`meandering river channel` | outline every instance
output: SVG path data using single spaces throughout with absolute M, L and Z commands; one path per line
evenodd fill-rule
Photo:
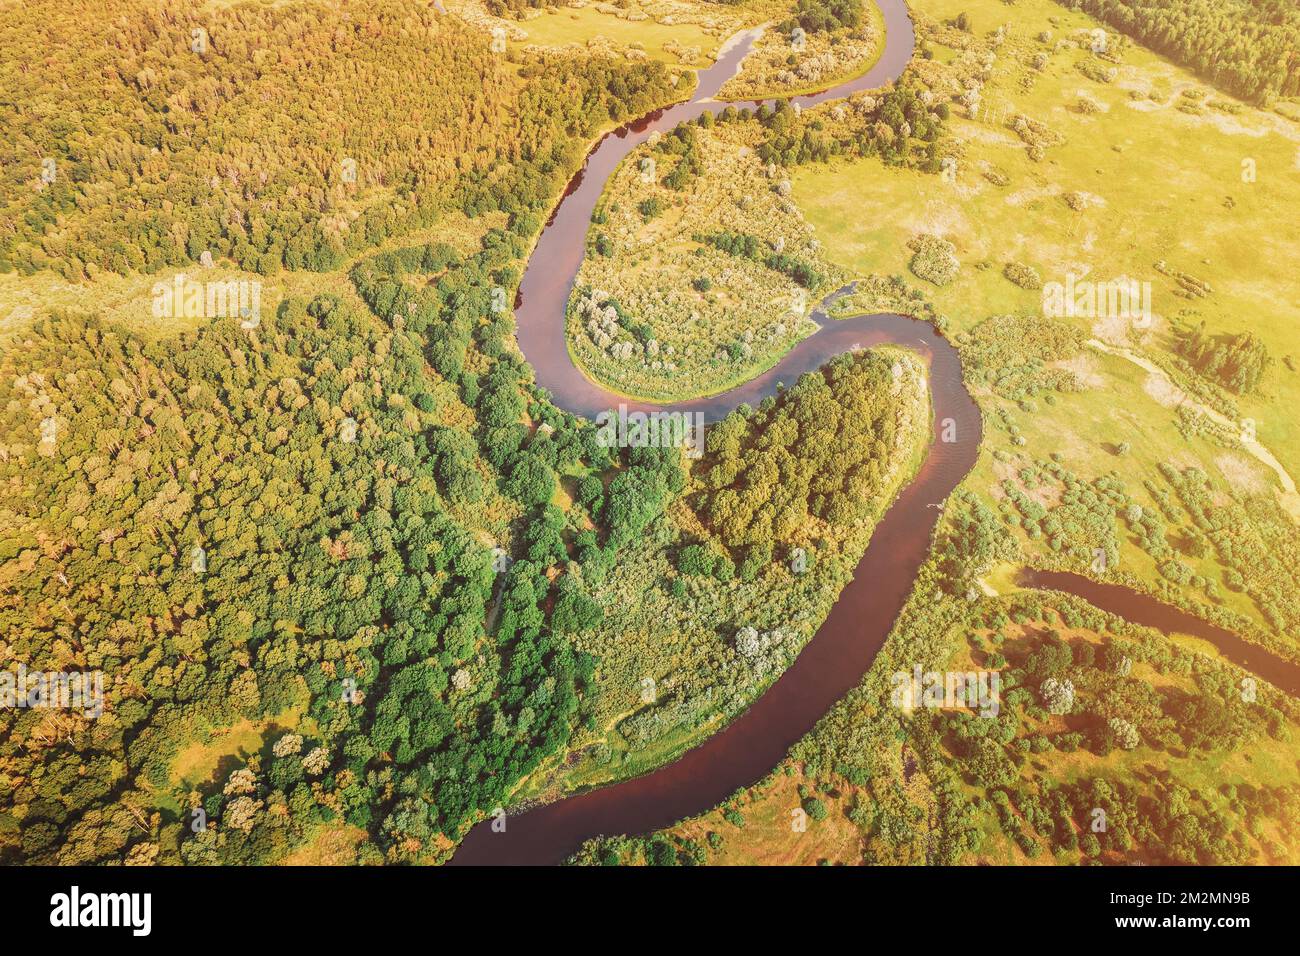
M 837 700 L 860 682 L 906 600 L 939 516 L 938 508 L 974 464 L 981 437 L 980 412 L 963 386 L 958 352 L 929 324 L 890 313 L 832 321 L 821 307 L 812 314 L 820 329 L 800 343 L 773 368 L 740 386 L 707 398 L 671 404 L 675 411 L 703 411 L 707 420 L 717 421 L 741 403 L 753 404 L 848 349 L 889 343 L 913 349 L 927 361 L 935 420 L 953 419 L 957 442 L 933 443 L 915 479 L 902 490 L 875 529 L 869 547 L 824 623 L 788 670 L 765 693 L 727 727 L 675 761 L 647 775 L 569 797 L 508 818 L 505 832 L 493 832 L 488 820 L 471 830 L 451 860 L 456 864 L 553 864 L 561 861 L 586 839 L 597 835 L 646 832 L 706 810 L 767 773 Z M 592 382 L 574 365 L 565 340 L 565 307 L 582 260 L 591 216 L 607 180 L 622 159 L 652 134 L 730 105 L 712 99 L 752 46 L 758 32 L 749 30 L 729 44 L 714 66 L 702 72 L 692 100 L 655 112 L 602 138 L 576 175 L 538 241 L 521 282 L 516 311 L 518 341 L 541 386 L 549 390 L 558 406 L 588 418 L 625 402 L 630 409 L 648 411 L 663 406 L 630 400 Z M 821 93 L 793 98 L 803 107 L 885 85 L 900 76 L 914 50 L 914 31 L 903 0 L 877 0 L 885 18 L 886 45 L 877 63 L 863 76 Z
M 826 299 L 811 317 L 820 327 L 767 372 L 723 393 L 669 406 L 675 411 L 702 411 L 709 422 L 718 420 L 742 403 L 753 404 L 848 349 L 892 343 L 915 351 L 927 362 L 933 414 L 957 440 L 932 443 L 916 476 L 898 495 L 879 523 L 849 585 L 844 588 L 828 617 L 788 670 L 736 720 L 677 760 L 651 773 L 508 816 L 504 832 L 493 832 L 490 819 L 473 828 L 451 859 L 458 865 L 535 865 L 559 863 L 591 836 L 650 832 L 709 809 L 768 773 L 837 701 L 860 682 L 892 628 L 926 556 L 942 504 L 976 462 L 982 431 L 979 410 L 963 384 L 958 352 L 928 324 L 896 314 L 865 315 L 839 320 L 828 319 L 825 308 L 844 288 Z M 620 162 L 651 135 L 731 104 L 712 99 L 752 47 L 759 31 L 746 31 L 726 46 L 715 65 L 702 72 L 691 100 L 652 113 L 605 136 L 592 150 L 543 230 L 522 278 L 515 311 L 519 346 L 557 406 L 589 418 L 624 403 L 632 410 L 651 411 L 665 406 L 625 398 L 594 383 L 573 363 L 565 339 L 566 305 L 583 257 L 591 216 L 608 179 Z M 792 98 L 806 107 L 897 80 L 912 57 L 916 39 L 904 0 L 876 0 L 884 16 L 887 43 L 877 63 L 861 77 L 819 93 Z

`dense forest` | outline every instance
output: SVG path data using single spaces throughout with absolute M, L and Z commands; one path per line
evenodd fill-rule
M 284 302 L 274 320 L 250 332 L 225 319 L 172 343 L 149 343 L 82 317 L 52 317 L 5 357 L 0 400 L 7 443 L 0 449 L 2 614 L 7 655 L 35 667 L 104 671 L 106 712 L 98 721 L 67 711 L 5 710 L 1 760 L 11 797 L 0 817 L 0 856 L 30 862 L 258 862 L 277 858 L 322 823 L 338 818 L 371 834 L 373 851 L 393 860 L 420 858 L 455 838 L 466 821 L 500 803 L 516 780 L 565 743 L 595 660 L 574 650 L 568 637 L 598 622 L 602 612 L 583 586 L 581 565 L 607 563 L 683 485 L 680 451 L 636 450 L 631 461 L 600 445 L 593 427 L 555 410 L 528 384 L 531 373 L 504 345 L 511 323 L 492 319 L 490 290 L 521 251 L 517 236 L 496 232 L 469 261 L 436 244 L 385 253 L 354 269 L 356 290 L 387 323 L 332 298 Z M 216 792 L 176 792 L 169 773 L 180 745 L 242 719 L 271 722 L 288 712 L 301 719 L 287 741 L 232 772 Z M 586 539 L 570 542 L 567 516 L 551 505 L 560 472 L 580 464 L 610 476 L 585 497 Z M 404 279 L 413 272 L 441 274 L 439 281 L 414 287 Z
M 312 2 L 277 5 L 163 5 L 154 0 L 41 2 L 8 6 L 0 15 L 0 49 L 42 51 L 39 68 L 26 56 L 6 56 L 0 69 L 0 121 L 8 134 L 0 148 L 0 271 L 54 269 L 72 280 L 104 270 L 149 272 L 198 262 L 206 251 L 264 275 L 282 267 L 326 271 L 388 237 L 430 223 L 451 203 L 471 213 L 528 206 L 556 168 L 570 169 L 579 159 L 583 143 L 603 125 L 637 115 L 672 98 L 669 73 L 656 61 L 636 65 L 614 58 L 516 57 L 491 51 L 488 37 L 416 0 L 336 6 Z M 499 172 L 532 168 L 536 175 L 502 183 Z M 86 23 L 114 23 L 109 43 Z
M 495 16 L 505 16 L 509 15 L 518 17 L 528 10 L 537 9 L 559 5 L 559 0 L 486 0 L 485 5 L 486 9 Z
M 449 517 L 433 480 L 434 454 L 420 438 L 421 424 L 438 405 L 416 341 L 328 300 L 286 304 L 263 339 L 251 342 L 233 323 L 209 326 L 178 349 L 154 347 L 90 321 L 62 318 L 36 329 L 32 344 L 5 356 L 6 435 L 29 435 L 33 406 L 59 423 L 58 441 L 42 453 L 29 441 L 5 446 L 4 554 L 9 651 L 34 666 L 101 668 L 109 685 L 106 716 L 96 723 L 37 711 L 5 712 L 5 765 L 13 782 L 4 855 L 33 862 L 101 862 L 143 854 L 174 862 L 184 835 L 187 859 L 257 858 L 291 829 L 341 810 L 357 823 L 371 810 L 354 796 L 367 786 L 365 765 L 382 749 L 412 755 L 443 743 L 465 711 L 450 700 L 448 667 L 469 662 L 493 587 L 490 553 Z M 166 788 L 169 762 L 182 742 L 239 719 L 275 715 L 292 708 L 308 709 L 319 729 L 307 743 L 314 760 L 284 754 L 261 774 L 181 813 L 155 813 L 155 791 Z M 420 716 L 392 730 L 390 695 L 407 693 L 423 688 Z M 461 788 L 464 770 L 448 767 L 428 782 Z M 210 825 L 190 834 L 190 811 L 202 811 Z M 370 725 L 380 748 L 361 744 Z M 251 837 L 226 843 L 227 828 Z M 356 423 L 352 442 L 342 435 L 347 420 Z M 461 795 L 451 816 L 469 809 Z
M 840 355 L 817 372 L 805 375 L 777 401 L 765 401 L 756 409 L 729 416 L 709 433 L 698 504 L 701 517 L 729 548 L 760 562 L 770 560 L 774 549 L 789 548 L 796 534 L 804 534 L 813 518 L 835 525 L 845 525 L 874 516 L 883 504 L 880 493 L 897 464 L 902 444 L 910 433 L 899 413 L 906 407 L 899 392 L 918 387 L 913 368 L 904 379 L 904 359 L 869 353 Z
M 799 0 L 791 17 L 780 24 L 778 28 L 784 33 L 790 34 L 795 27 L 800 27 L 809 33 L 817 33 L 855 27 L 861 22 L 863 9 L 861 0 Z
M 1084 11 L 1133 39 L 1189 68 L 1224 89 L 1252 102 L 1266 103 L 1271 96 L 1294 96 L 1300 93 L 1300 10 L 1292 0 L 1057 0 L 1065 6 Z
M 581 571 L 607 565 L 683 485 L 679 456 L 641 448 L 627 461 L 537 392 L 513 346 L 510 314 L 494 306 L 493 290 L 515 284 L 528 239 L 597 127 L 663 99 L 668 77 L 661 67 L 486 60 L 480 37 L 416 4 L 387 6 L 370 17 L 304 4 L 217 11 L 206 56 L 238 60 L 221 66 L 191 55 L 172 13 L 147 4 L 122 16 L 125 57 L 102 65 L 68 13 L 4 21 L 4 31 L 45 30 L 54 80 L 30 95 L 45 105 L 15 113 L 14 155 L 55 155 L 58 175 L 35 191 L 24 163 L 5 163 L 13 232 L 5 236 L 6 262 L 28 271 L 49 264 L 74 277 L 99 268 L 156 269 L 213 253 L 263 271 L 287 265 L 322 269 L 439 211 L 438 194 L 453 194 L 471 214 L 506 207 L 511 229 L 490 231 L 469 258 L 434 242 L 363 259 L 350 274 L 360 299 L 285 300 L 253 330 L 222 319 L 173 340 L 147 340 L 84 315 L 45 318 L 4 352 L 0 403 L 0 603 L 5 659 L 35 668 L 104 672 L 104 716 L 43 709 L 4 710 L 0 766 L 8 797 L 0 811 L 0 857 L 9 862 L 264 862 L 279 859 L 322 826 L 344 824 L 368 836 L 361 855 L 394 861 L 435 857 L 571 733 L 595 659 L 574 650 L 571 637 L 601 619 Z M 318 104 L 330 89 L 318 121 L 368 137 L 347 115 L 429 117 L 437 128 L 404 127 L 356 147 L 357 183 L 331 178 L 332 138 L 267 135 L 293 95 Z M 223 762 L 201 786 L 179 785 L 178 753 L 239 722 L 292 728 L 235 768 Z M 335 76 L 358 67 L 427 70 L 461 90 L 428 100 L 449 111 L 440 121 L 416 107 L 365 99 L 411 94 L 416 81 Z M 587 470 L 597 486 L 569 516 L 552 505 L 562 471 Z M 369 213 L 349 202 L 356 188 L 395 189 Z M 68 124 L 41 118 L 69 99 L 105 106 L 72 113 Z M 389 44 L 431 37 L 447 47 L 398 56 Z M 125 97 L 137 103 L 130 134 L 110 119 Z M 302 43 L 244 47 L 279 30 L 306 37 Z M 265 111 L 266 128 L 216 121 Z M 107 202 L 102 176 L 134 199 Z M 398 154 L 421 168 L 377 170 Z M 342 241 L 330 221 L 351 222 Z
M 787 167 L 810 162 L 824 162 L 833 157 L 878 156 L 888 164 L 914 166 L 935 174 L 940 171 L 950 106 L 919 83 L 906 79 L 879 95 L 865 94 L 851 99 L 852 109 L 839 104 L 827 111 L 796 112 L 787 100 L 779 100 L 774 107 L 761 106 L 754 115 L 767 134 L 757 151 L 759 159 Z
M 1174 351 L 1197 372 L 1238 394 L 1245 394 L 1256 390 L 1263 375 L 1273 361 L 1264 344 L 1250 329 L 1234 335 L 1212 335 L 1208 331 L 1203 321 L 1175 339 Z

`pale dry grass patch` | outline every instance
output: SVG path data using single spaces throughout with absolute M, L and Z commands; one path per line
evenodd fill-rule
M 1050 363 L 1050 367 L 1057 368 L 1071 372 L 1082 387 L 1089 389 L 1098 389 L 1104 387 L 1106 383 L 1106 379 L 1099 369 L 1095 359 L 1086 353 L 1082 353 L 1069 359 L 1060 360 Z
M 1176 408 L 1187 400 L 1187 394 L 1164 375 L 1148 373 L 1143 382 L 1143 389 L 1146 394 L 1163 407 L 1168 408 Z
M 1270 484 L 1261 474 L 1257 465 L 1245 456 L 1234 452 L 1226 452 L 1215 457 L 1214 462 L 1225 479 L 1234 491 L 1242 495 L 1256 495 L 1265 492 Z

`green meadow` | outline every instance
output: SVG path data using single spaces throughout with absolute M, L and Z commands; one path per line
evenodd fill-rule
M 635 20 L 622 18 L 590 7 L 577 8 L 557 7 L 545 9 L 541 15 L 517 24 L 529 36 L 521 43 L 555 47 L 577 44 L 583 47 L 605 40 L 617 48 L 642 51 L 650 58 L 673 64 L 692 66 L 706 65 L 714 56 L 723 38 L 695 23 L 663 23 L 650 19 Z M 692 48 L 698 51 L 699 56 L 683 57 L 682 53 Z
M 1076 68 L 1093 54 L 1075 44 L 1058 50 L 1056 44 L 1097 24 L 1048 0 L 1021 0 L 1011 9 L 999 0 L 921 0 L 913 5 L 923 23 L 969 14 L 974 42 L 1005 24 L 1008 28 L 974 121 L 954 108 L 951 126 L 960 148 L 955 179 L 884 167 L 877 159 L 804 166 L 793 175 L 794 194 L 832 260 L 857 274 L 907 272 L 907 241 L 919 233 L 939 234 L 955 245 L 962 272 L 946 287 L 923 286 L 958 331 L 993 314 L 1040 309 L 1041 293 L 1020 288 L 1002 275 L 1008 261 L 1034 267 L 1046 282 L 1064 282 L 1069 272 L 1101 282 L 1124 276 L 1151 283 L 1154 323 L 1132 343 L 1156 355 L 1170 348 L 1172 319 L 1204 321 L 1213 332 L 1255 331 L 1276 360 L 1257 393 L 1239 399 L 1240 416 L 1254 419 L 1259 437 L 1293 475 L 1300 471 L 1300 427 L 1288 411 L 1300 401 L 1300 377 L 1281 361 L 1295 352 L 1300 303 L 1292 264 L 1300 253 L 1300 127 L 1278 114 L 1247 107 L 1143 49 L 1128 45 L 1113 83 L 1095 82 Z M 1007 121 L 1018 112 L 1045 124 L 1065 139 L 1035 162 Z M 1177 283 L 1154 268 L 1157 262 L 1209 284 L 1211 294 L 1193 301 L 1176 295 Z M 931 68 L 961 58 L 962 51 L 930 39 Z M 1041 71 L 1032 65 L 1037 52 L 1048 52 L 1048 63 Z M 1085 205 L 1076 212 L 1067 196 Z

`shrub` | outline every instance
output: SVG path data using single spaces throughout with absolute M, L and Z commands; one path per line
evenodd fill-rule
M 804 810 L 810 818 L 816 821 L 823 821 L 828 817 L 829 812 L 825 803 L 820 799 L 816 797 L 808 797 L 801 802 Z
M 916 236 L 908 245 L 914 254 L 909 264 L 911 271 L 920 278 L 939 286 L 947 285 L 956 277 L 960 269 L 960 264 L 955 255 L 955 247 L 945 240 L 933 235 L 924 234 Z
M 1032 267 L 1013 261 L 1006 264 L 1003 271 L 1005 277 L 1015 285 L 1028 290 L 1037 290 L 1042 288 L 1042 279 L 1037 270 Z

